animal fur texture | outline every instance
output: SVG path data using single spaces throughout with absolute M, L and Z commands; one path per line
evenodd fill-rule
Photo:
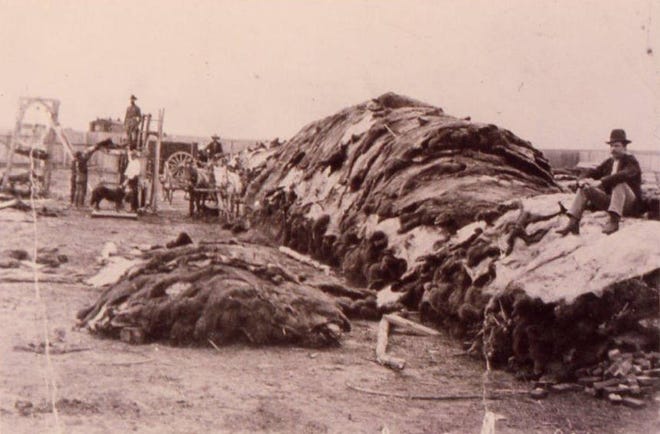
M 274 249 L 244 245 L 214 244 L 199 246 L 185 246 L 156 252 L 147 263 L 135 269 L 106 291 L 95 304 L 79 312 L 80 324 L 93 332 L 117 338 L 123 328 L 139 328 L 147 340 L 165 340 L 175 344 L 223 344 L 242 339 L 255 344 L 290 343 L 315 347 L 337 343 L 342 331 L 350 330 L 350 324 L 334 299 L 325 294 L 319 286 L 299 282 L 300 265 Z

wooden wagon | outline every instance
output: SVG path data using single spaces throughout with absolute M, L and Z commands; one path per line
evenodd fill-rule
M 164 198 L 171 204 L 173 199 L 173 195 L 175 191 L 180 190 L 186 191 L 188 187 L 187 181 L 184 170 L 186 165 L 191 163 L 196 160 L 198 152 L 198 144 L 194 142 L 163 141 L 161 144 L 160 160 L 158 178 L 160 182 Z M 149 154 L 153 155 L 155 143 L 149 142 Z M 153 173 L 153 170 L 148 171 Z

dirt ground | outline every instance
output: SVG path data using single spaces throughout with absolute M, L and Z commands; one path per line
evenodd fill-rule
M 165 433 L 229 432 L 336 433 L 479 433 L 487 410 L 499 415 L 495 432 L 510 433 L 645 433 L 660 432 L 659 405 L 653 400 L 641 411 L 613 405 L 580 393 L 551 394 L 546 400 L 534 401 L 527 394 L 532 384 L 520 382 L 502 371 L 486 373 L 484 363 L 465 356 L 459 343 L 447 337 L 423 337 L 399 334 L 391 335 L 389 353 L 407 359 L 406 369 L 397 373 L 375 363 L 376 322 L 353 321 L 353 330 L 345 336 L 340 347 L 320 350 L 294 347 L 255 347 L 245 344 L 216 348 L 175 348 L 162 343 L 134 346 L 118 341 L 100 339 L 75 328 L 75 312 L 97 299 L 100 291 L 81 282 L 99 269 L 96 260 L 105 241 L 114 241 L 124 250 L 132 245 L 164 243 L 186 230 L 196 242 L 233 236 L 215 224 L 192 221 L 186 217 L 180 191 L 174 207 L 167 206 L 156 216 L 146 216 L 137 221 L 90 218 L 87 210 L 67 210 L 63 216 L 37 219 L 37 238 L 39 247 L 57 247 L 70 259 L 55 274 L 70 277 L 74 283 L 39 283 L 40 300 L 32 283 L 0 283 L 0 355 L 0 433 L 66 432 L 71 433 L 117 433 L 130 432 Z M 16 212 L 0 211 L 0 234 L 3 248 L 32 249 L 34 224 L 5 217 Z M 48 335 L 59 347 L 78 351 L 51 355 L 50 366 L 44 355 L 19 349 L 44 341 L 44 311 Z M 56 182 L 60 206 L 65 205 L 66 172 L 61 172 Z M 467 399 L 447 400 L 407 399 L 400 394 L 418 397 L 470 395 Z M 56 416 L 50 409 L 49 381 L 55 381 L 54 398 L 58 411 Z M 368 390 L 400 395 L 399 397 L 370 394 Z M 484 392 L 500 399 L 481 399 Z

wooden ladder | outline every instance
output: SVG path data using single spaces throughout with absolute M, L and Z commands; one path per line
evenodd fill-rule
M 15 126 L 10 141 L 6 167 L 0 182 L 0 187 L 6 189 L 14 161 L 14 156 L 19 148 L 19 145 L 30 150 L 32 156 L 35 148 L 42 148 L 46 139 L 52 130 L 72 159 L 74 154 L 73 148 L 64 134 L 62 129 L 58 121 L 59 107 L 60 103 L 58 99 L 45 98 L 21 97 L 19 100 L 19 106 Z M 45 109 L 48 115 L 48 123 L 45 130 L 41 133 L 36 142 L 27 143 L 23 138 L 23 132 L 26 126 L 24 121 L 27 110 L 34 106 L 38 106 Z M 50 184 L 52 168 L 52 142 L 46 143 L 47 148 L 44 160 L 44 179 L 43 194 L 48 194 Z

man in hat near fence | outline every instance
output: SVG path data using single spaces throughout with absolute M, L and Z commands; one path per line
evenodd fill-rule
M 139 128 L 141 120 L 141 111 L 135 102 L 138 98 L 134 95 L 131 95 L 130 100 L 130 104 L 127 108 L 124 121 L 124 125 L 127 136 L 129 143 L 129 147 L 132 149 L 136 148 L 138 142 Z
M 611 131 L 610 140 L 606 142 L 610 147 L 611 156 L 597 167 L 588 171 L 585 177 L 593 179 L 586 180 L 579 189 L 568 214 L 569 220 L 567 224 L 556 232 L 564 236 L 570 233 L 578 235 L 581 216 L 588 205 L 597 210 L 608 210 L 609 220 L 601 232 L 608 234 L 616 232 L 619 228 L 619 222 L 622 216 L 635 215 L 641 210 L 641 168 L 636 158 L 627 152 L 627 146 L 631 141 L 627 139 L 625 131 L 621 129 L 615 129 Z

